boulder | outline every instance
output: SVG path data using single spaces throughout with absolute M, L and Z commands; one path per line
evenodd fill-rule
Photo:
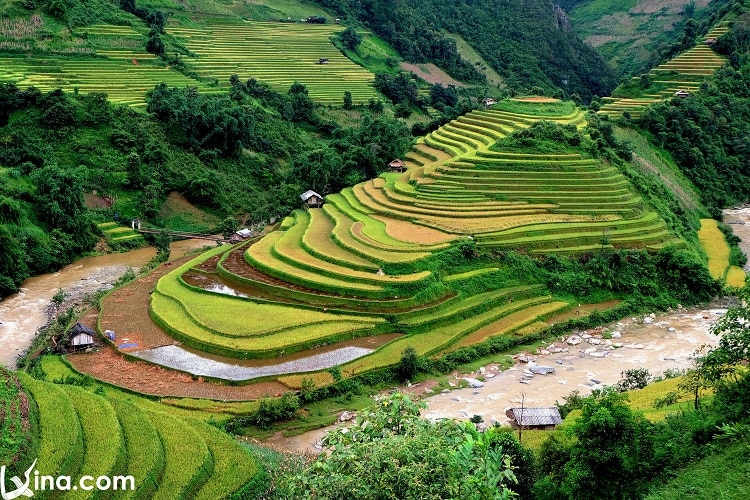
M 618 339 L 622 337 L 622 336 L 621 332 L 617 331 L 613 331 L 611 334 L 611 338 Z
M 472 378 L 464 378 L 464 379 L 471 388 L 480 388 L 484 386 L 484 384 L 482 381 Z
M 530 368 L 530 371 L 534 374 L 539 374 L 546 375 L 555 372 L 555 368 L 550 366 L 546 366 L 538 365 L 540 366 L 535 366 Z
M 355 418 L 356 414 L 355 412 L 354 412 L 345 411 L 340 414 L 338 419 L 340 422 L 344 422 L 349 421 Z
M 571 335 L 565 342 L 569 345 L 576 345 L 580 344 L 583 340 L 581 336 L 575 335 Z

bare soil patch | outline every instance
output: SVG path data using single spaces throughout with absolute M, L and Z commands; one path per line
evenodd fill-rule
M 91 209 L 108 208 L 112 206 L 112 199 L 110 198 L 102 197 L 98 195 L 94 192 L 95 193 L 84 193 L 84 202 L 87 208 Z
M 444 71 L 432 63 L 420 64 L 415 64 L 403 62 L 400 65 L 403 70 L 413 73 L 420 78 L 431 84 L 453 85 L 457 87 L 462 87 L 466 85 L 453 78 Z

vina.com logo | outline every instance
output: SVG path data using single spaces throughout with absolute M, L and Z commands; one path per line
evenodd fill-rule
M 53 476 L 41 475 L 35 468 L 38 459 L 36 458 L 29 468 L 23 474 L 25 481 L 16 476 L 9 478 L 16 488 L 10 491 L 6 490 L 6 465 L 0 466 L 0 500 L 14 500 L 22 496 L 33 497 L 35 491 L 68 491 L 80 489 L 86 491 L 96 490 L 100 491 L 135 490 L 134 476 L 100 476 L 96 478 L 89 475 L 81 476 L 78 482 L 74 484 L 70 476 Z

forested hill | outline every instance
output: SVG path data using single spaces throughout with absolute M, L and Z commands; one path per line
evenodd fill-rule
M 445 36 L 445 32 L 460 34 L 490 64 L 504 77 L 512 90 L 523 92 L 538 87 L 548 94 L 563 91 L 568 95 L 578 94 L 583 100 L 595 95 L 608 95 L 616 84 L 614 72 L 599 54 L 576 37 L 564 13 L 549 0 L 460 0 L 447 2 L 435 0 L 313 0 L 318 4 L 349 20 L 355 19 L 394 46 L 404 58 L 413 62 L 433 61 L 460 79 L 469 80 L 482 78 L 474 68 L 458 58 L 454 42 Z

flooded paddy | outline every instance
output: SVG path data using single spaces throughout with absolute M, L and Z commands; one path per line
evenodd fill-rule
M 253 359 L 245 360 L 210 354 L 180 345 L 161 346 L 128 353 L 141 359 L 198 376 L 217 378 L 234 381 L 243 381 L 263 377 L 306 372 L 327 369 L 357 359 L 373 352 L 383 345 L 401 336 L 400 334 L 385 334 L 381 335 L 361 337 L 272 359 Z

